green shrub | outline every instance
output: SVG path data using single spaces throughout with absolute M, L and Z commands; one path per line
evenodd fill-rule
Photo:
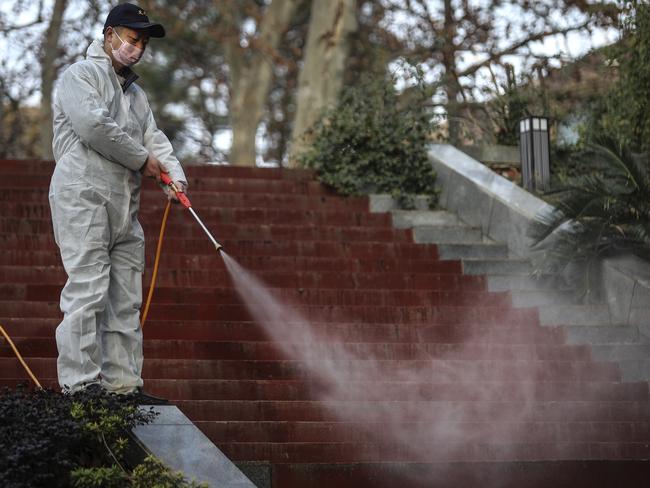
M 537 248 L 543 252 L 543 258 L 537 265 L 537 274 L 569 275 L 570 280 L 579 285 L 585 295 L 595 294 L 594 279 L 598 264 L 602 258 L 625 253 L 632 253 L 650 260 L 650 176 L 648 172 L 650 160 L 648 154 L 640 155 L 633 153 L 610 140 L 603 145 L 587 147 L 581 154 L 581 161 L 587 162 L 594 171 L 581 176 L 568 179 L 566 187 L 554 194 L 551 201 L 557 209 L 551 213 L 538 216 L 538 221 L 531 227 L 531 235 L 537 243 Z
M 186 482 L 181 472 L 173 472 L 168 468 L 159 460 L 153 456 L 148 456 L 143 462 L 133 470 L 131 481 L 132 488 L 208 488 L 207 484 L 198 483 L 194 481 Z
M 21 386 L 14 390 L 4 389 L 0 393 L 0 485 L 4 488 L 61 488 L 73 486 L 77 488 L 111 488 L 136 487 L 182 488 L 200 486 L 193 483 L 186 483 L 181 473 L 173 473 L 158 460 L 147 458 L 140 466 L 141 456 L 135 461 L 129 458 L 129 431 L 136 426 L 150 422 L 155 416 L 155 412 L 142 410 L 132 398 L 88 390 L 67 396 L 51 390 L 32 390 Z
M 122 488 L 128 485 L 129 480 L 127 474 L 118 466 L 115 465 L 110 467 L 78 468 L 71 472 L 71 480 L 73 488 Z
M 412 90 L 407 97 L 399 97 L 394 87 L 394 80 L 373 80 L 365 79 L 358 87 L 346 89 L 337 108 L 325 113 L 307 135 L 313 142 L 308 150 L 297 157 L 301 165 L 316 169 L 319 180 L 346 195 L 356 195 L 372 193 L 389 193 L 408 208 L 413 205 L 413 196 L 419 194 L 428 195 L 430 206 L 434 206 L 437 200 L 435 185 L 436 176 L 427 155 L 427 148 L 433 128 L 431 116 L 427 108 L 427 96 L 423 88 Z
M 83 451 L 82 434 L 82 425 L 70 415 L 71 399 L 55 394 L 50 391 L 38 391 L 32 392 L 24 388 L 19 388 L 14 391 L 4 391 L 0 398 L 0 476 L 0 486 L 15 488 L 46 487 L 63 487 L 68 485 L 68 473 L 76 466 Z

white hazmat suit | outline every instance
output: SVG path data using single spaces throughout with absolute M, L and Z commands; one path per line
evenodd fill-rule
M 72 65 L 61 75 L 54 101 L 54 132 L 53 147 L 56 164 L 49 193 L 54 233 L 68 278 L 61 294 L 60 307 L 65 317 L 55 332 L 59 355 L 57 363 L 59 383 L 64 390 L 75 391 L 98 381 L 106 390 L 118 393 L 129 393 L 142 386 L 142 332 L 138 321 L 142 298 L 142 275 L 144 268 L 144 234 L 137 217 L 140 197 L 141 170 L 149 154 L 158 158 L 172 179 L 186 184 L 185 175 L 168 139 L 157 127 L 143 90 L 133 83 L 136 76 L 128 69 L 126 80 L 119 79 L 100 40 L 95 40 L 87 50 L 86 59 Z

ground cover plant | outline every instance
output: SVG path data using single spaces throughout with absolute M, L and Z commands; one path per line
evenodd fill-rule
M 110 395 L 99 390 L 66 395 L 50 390 L 33 390 L 24 386 L 13 389 L 5 389 L 0 392 L 0 485 L 4 488 L 61 488 L 65 487 L 86 488 L 185 488 L 202 486 L 193 482 L 187 483 L 181 473 L 173 473 L 158 460 L 137 449 L 129 438 L 129 431 L 136 426 L 151 422 L 155 417 L 155 412 L 138 407 L 134 400 L 123 396 Z

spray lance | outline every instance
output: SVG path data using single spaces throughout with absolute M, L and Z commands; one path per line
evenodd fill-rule
M 161 179 L 162 183 L 175 193 L 180 203 L 189 211 L 199 224 L 214 245 L 217 251 L 219 251 L 223 249 L 222 245 L 218 243 L 206 227 L 192 207 L 192 204 L 184 192 L 178 189 L 167 173 L 161 172 Z

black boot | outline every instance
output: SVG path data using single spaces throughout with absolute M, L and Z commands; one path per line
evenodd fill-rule
M 144 392 L 140 386 L 131 394 L 138 404 L 143 405 L 165 405 L 170 402 L 166 399 L 154 396 L 150 394 Z

